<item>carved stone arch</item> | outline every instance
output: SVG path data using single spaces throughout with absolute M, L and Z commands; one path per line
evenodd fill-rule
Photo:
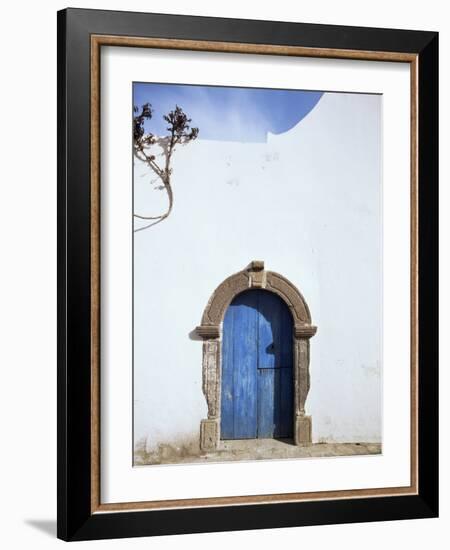
M 264 270 L 264 261 L 253 261 L 247 268 L 226 278 L 216 289 L 209 300 L 203 314 L 201 324 L 196 329 L 197 334 L 203 339 L 203 355 L 202 388 L 208 405 L 208 418 L 201 421 L 200 432 L 200 447 L 205 451 L 217 449 L 220 443 L 221 383 L 221 328 L 226 310 L 236 296 L 247 289 L 263 289 L 275 293 L 287 304 L 293 317 L 294 381 L 294 408 L 293 415 L 295 444 L 300 445 L 311 444 L 311 417 L 305 414 L 305 404 L 310 385 L 309 360 L 309 340 L 316 332 L 317 328 L 311 324 L 311 315 L 307 304 L 301 293 L 288 279 L 277 273 Z

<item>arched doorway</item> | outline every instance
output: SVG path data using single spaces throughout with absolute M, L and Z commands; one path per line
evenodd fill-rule
M 228 333 L 225 317 L 230 305 L 240 295 L 249 291 L 264 291 L 264 300 L 271 300 L 265 296 L 272 295 L 285 305 L 291 316 L 291 325 L 283 330 L 283 337 L 291 340 L 293 410 L 291 423 L 294 441 L 298 445 L 305 445 L 311 443 L 311 434 L 312 424 L 311 417 L 305 414 L 305 404 L 310 385 L 309 366 L 309 340 L 316 332 L 317 328 L 311 324 L 311 316 L 306 302 L 300 292 L 288 279 L 277 273 L 265 270 L 263 261 L 253 261 L 247 268 L 229 277 L 219 285 L 212 295 L 203 313 L 201 325 L 196 328 L 196 332 L 203 340 L 202 385 L 208 408 L 208 417 L 200 422 L 200 447 L 206 451 L 216 449 L 220 446 L 222 422 L 222 392 L 223 376 L 228 374 L 223 369 L 224 351 L 226 362 L 227 345 L 223 342 Z M 261 377 L 267 376 L 268 385 L 282 373 L 275 372 L 261 373 Z M 262 393 L 261 400 L 270 399 L 271 392 Z M 254 299 L 258 295 L 249 293 L 248 297 Z M 275 414 L 280 414 L 278 407 Z
M 220 435 L 222 439 L 277 438 L 291 438 L 293 434 L 293 381 L 292 316 L 287 305 L 278 295 L 262 289 L 246 290 L 234 298 L 228 307 L 224 317 L 222 335 L 221 417 Z

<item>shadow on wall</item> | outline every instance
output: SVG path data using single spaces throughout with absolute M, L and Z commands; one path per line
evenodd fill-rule
M 203 339 L 196 331 L 196 329 L 195 329 L 190 332 L 189 332 L 188 336 L 190 340 L 195 341 L 203 341 Z

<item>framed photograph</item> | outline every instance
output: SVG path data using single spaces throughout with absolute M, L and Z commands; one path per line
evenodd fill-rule
M 431 517 L 438 515 L 437 205 L 438 197 L 438 35 L 430 32 L 74 9 L 58 12 L 58 343 L 58 537 L 77 540 Z

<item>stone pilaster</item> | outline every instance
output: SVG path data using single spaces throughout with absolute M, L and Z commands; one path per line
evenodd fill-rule
M 294 388 L 295 394 L 294 398 L 295 406 L 294 431 L 294 438 L 296 445 L 309 445 L 312 441 L 312 421 L 311 417 L 305 414 L 305 405 L 310 387 L 310 357 L 309 353 L 310 347 L 309 339 L 316 333 L 316 327 L 309 325 L 295 325 L 294 330 Z
M 207 404 L 208 410 L 208 418 L 201 421 L 200 438 L 200 448 L 205 451 L 217 449 L 220 439 L 220 377 L 220 354 L 219 327 L 198 327 L 197 331 L 204 339 L 203 345 L 202 388 Z

